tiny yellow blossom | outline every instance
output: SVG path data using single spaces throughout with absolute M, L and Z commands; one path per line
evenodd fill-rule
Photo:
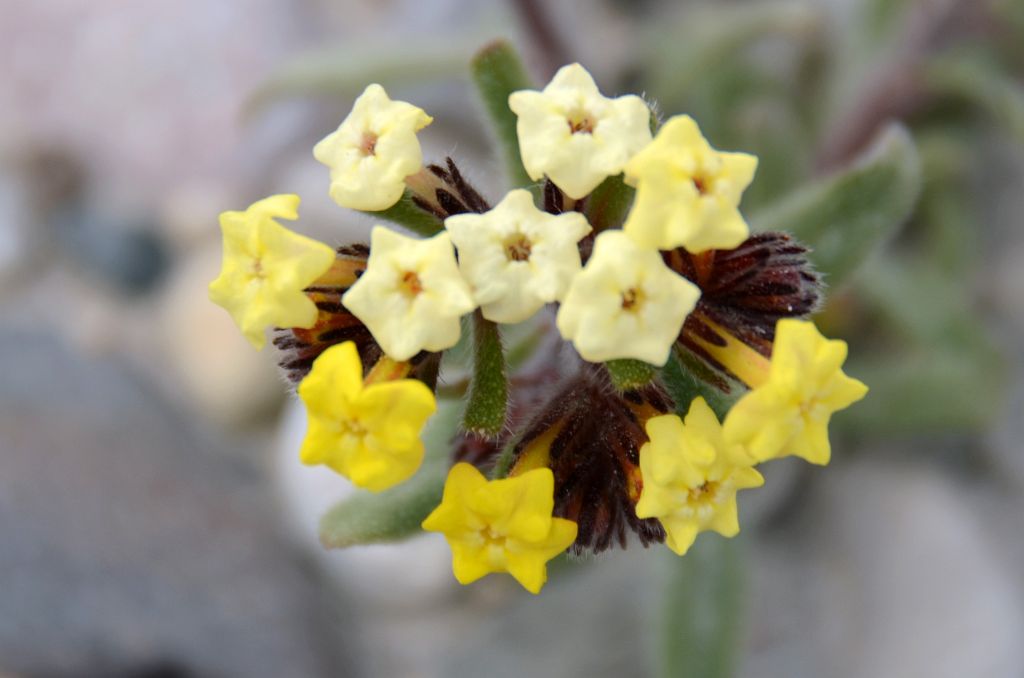
M 459 253 L 459 268 L 470 285 L 485 318 L 499 323 L 516 323 L 524 321 L 547 303 L 559 300 L 564 296 L 573 277 L 582 268 L 577 243 L 592 230 L 585 217 L 576 211 L 553 216 L 537 208 L 529 191 L 520 189 L 512 191 L 496 206 L 485 214 L 462 214 L 449 217 L 444 223 Z
M 386 354 L 397 361 L 407 360 L 422 350 L 438 351 L 451 347 L 458 341 L 461 330 L 460 317 L 476 308 L 470 288 L 460 274 L 449 234 L 445 232 L 424 240 L 403 236 L 382 226 L 375 226 L 371 234 L 371 247 L 366 270 L 356 283 L 342 297 L 343 305 L 364 323 Z
M 315 304 L 302 291 L 328 270 L 335 260 L 335 253 L 329 246 L 293 232 L 276 222 L 275 218 L 295 220 L 300 199 L 297 195 L 273 195 L 254 203 L 244 211 L 226 211 L 219 216 L 223 239 L 223 256 L 221 273 L 209 286 L 209 299 L 227 310 L 250 342 L 259 350 L 265 343 L 264 331 L 269 326 L 311 328 L 318 318 Z
M 644 101 L 635 95 L 627 95 L 612 99 L 602 96 L 590 74 L 580 64 L 571 64 L 560 69 L 543 91 L 522 90 L 509 95 L 509 106 L 518 117 L 517 130 L 523 164 L 530 177 L 538 181 L 546 175 L 571 198 L 579 199 L 588 194 L 607 177 L 620 173 L 630 158 L 651 141 L 650 112 Z
M 725 434 L 730 443 L 742 444 L 755 461 L 760 461 L 791 454 L 816 464 L 827 464 L 831 454 L 827 428 L 832 413 L 845 408 L 864 397 L 868 389 L 863 383 L 844 374 L 841 367 L 847 355 L 847 344 L 840 340 L 829 340 L 822 336 L 812 322 L 784 318 L 778 322 L 767 379 L 742 397 L 729 412 L 724 423 Z
M 436 409 L 435 397 L 427 386 L 415 379 L 402 379 L 364 385 L 362 365 L 354 342 L 345 342 L 328 349 L 316 359 L 310 372 L 298 386 L 298 394 L 307 407 L 309 426 L 300 451 L 301 462 L 309 465 L 324 464 L 351 480 L 354 485 L 379 492 L 411 477 L 423 462 L 424 446 L 419 437 L 423 426 Z
M 450 470 L 444 489 L 442 502 L 423 522 L 423 529 L 444 534 L 453 553 L 453 572 L 460 584 L 468 584 L 490 573 L 507 572 L 531 593 L 539 593 L 547 578 L 546 563 L 575 542 L 577 527 L 573 521 L 553 517 L 554 476 L 549 468 L 534 469 L 512 478 L 489 481 L 472 465 L 460 462 Z
M 666 250 L 682 246 L 694 254 L 710 249 L 733 249 L 749 236 L 749 229 L 738 209 L 742 193 L 752 180 L 757 166 L 757 157 L 748 154 L 719 152 L 713 149 L 703 137 L 695 121 L 688 116 L 677 116 L 670 119 L 659 131 L 653 142 L 633 157 L 625 167 L 626 182 L 637 187 L 635 201 L 623 229 L 642 246 Z
M 701 396 L 692 402 L 684 423 L 677 415 L 665 415 L 652 418 L 645 424 L 649 440 L 640 450 L 640 465 L 644 486 L 635 511 L 639 518 L 657 518 L 666 530 L 666 545 L 681 556 L 690 548 L 699 532 L 713 530 L 727 537 L 735 536 L 739 531 L 736 497 L 737 490 L 762 486 L 764 481 L 740 446 L 726 443 L 719 421 Z
M 331 180 L 330 195 L 341 206 L 359 210 L 378 211 L 389 208 L 401 198 L 405 188 L 405 178 L 418 172 L 422 165 L 422 151 L 415 133 L 432 122 L 432 118 L 421 109 L 409 103 L 391 100 L 380 84 L 370 84 L 355 102 L 352 111 L 339 127 L 316 145 L 313 152 L 316 159 L 330 168 Z
M 556 323 L 562 337 L 573 342 L 580 355 L 586 360 L 600 362 L 621 358 L 635 358 L 656 365 L 664 365 L 686 317 L 700 298 L 699 288 L 667 267 L 656 250 L 641 248 L 618 229 L 601 232 L 596 239 L 592 255 L 587 264 L 574 279 L 558 313 Z

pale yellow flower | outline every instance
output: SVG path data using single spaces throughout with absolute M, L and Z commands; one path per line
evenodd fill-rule
M 749 229 L 738 209 L 742 193 L 752 180 L 757 166 L 757 157 L 742 153 L 727 153 L 714 150 L 703 137 L 695 121 L 688 116 L 675 116 L 663 125 L 652 143 L 633 157 L 625 167 L 625 182 L 637 187 L 635 201 L 623 227 L 627 234 L 643 246 L 666 250 L 682 246 L 694 254 L 710 249 L 733 249 L 749 236 Z
M 423 110 L 409 103 L 391 100 L 379 84 L 370 84 L 355 102 L 353 109 L 339 127 L 316 145 L 313 152 L 316 159 L 330 168 L 331 182 L 330 195 L 341 206 L 359 210 L 378 211 L 388 209 L 400 199 L 405 189 L 405 178 L 418 172 L 423 164 L 421 147 L 415 133 L 433 121 Z
M 596 239 L 592 255 L 587 264 L 574 279 L 557 315 L 557 326 L 564 339 L 571 340 L 582 357 L 594 363 L 623 358 L 635 358 L 656 365 L 664 365 L 686 317 L 700 298 L 699 288 L 667 267 L 657 251 L 640 247 L 619 230 L 610 230 L 601 233 Z
M 840 368 L 848 355 L 845 341 L 825 339 L 811 321 L 784 319 L 778 322 L 767 379 L 742 397 L 729 412 L 724 423 L 725 437 L 732 443 L 742 445 L 755 461 L 760 461 L 787 455 L 797 455 L 814 464 L 828 464 L 831 452 L 828 436 L 828 424 L 832 413 L 845 408 L 864 397 L 868 389 L 863 383 L 844 374 Z
M 300 197 L 288 194 L 272 196 L 254 203 L 244 211 L 226 211 L 219 216 L 223 239 L 223 258 L 221 273 L 209 286 L 209 299 L 227 310 L 250 342 L 259 350 L 265 343 L 265 329 L 270 326 L 309 328 L 315 324 L 318 313 L 314 303 L 302 291 L 328 270 L 335 259 L 335 253 L 329 246 L 293 232 L 277 223 L 274 218 L 296 219 Z
M 577 211 L 551 215 L 535 207 L 532 196 L 527 190 L 513 190 L 493 209 L 483 214 L 461 214 L 446 218 L 445 225 L 458 251 L 460 270 L 470 285 L 485 318 L 499 323 L 516 323 L 526 320 L 547 303 L 558 301 L 564 296 L 573 277 L 582 268 L 577 243 L 592 229 L 585 217 Z
M 692 402 L 684 423 L 676 414 L 657 416 L 647 421 L 646 428 L 649 439 L 640 449 L 640 465 L 643 482 L 642 492 L 635 509 L 638 518 L 657 518 L 666 530 L 666 546 L 681 556 L 690 548 L 699 532 L 713 530 L 727 537 L 735 536 L 739 531 L 736 497 L 737 490 L 762 486 L 764 481 L 739 445 L 726 443 L 718 419 L 701 396 Z
M 324 464 L 351 480 L 355 485 L 374 491 L 381 491 L 402 482 L 412 476 L 422 463 L 425 448 L 419 437 L 423 426 L 436 409 L 435 396 L 427 386 L 415 379 L 401 379 L 364 385 L 362 364 L 354 342 L 346 342 L 329 348 L 316 359 L 310 372 L 299 385 L 298 392 L 307 409 L 310 423 L 300 451 L 301 462 L 309 465 Z
M 472 465 L 459 462 L 450 471 L 445 485 L 442 503 L 423 521 L 423 529 L 444 534 L 453 553 L 453 573 L 460 584 L 468 584 L 490 573 L 507 572 L 531 593 L 539 593 L 547 578 L 546 563 L 569 547 L 575 540 L 578 528 L 574 522 L 552 516 L 554 505 L 554 476 L 549 468 L 534 469 L 512 478 L 489 481 Z
M 343 305 L 364 323 L 387 355 L 396 360 L 407 360 L 422 350 L 439 351 L 453 346 L 460 339 L 460 317 L 476 308 L 470 288 L 459 272 L 449 234 L 445 232 L 424 240 L 407 237 L 377 225 L 371 232 L 371 246 L 366 271 L 342 297 Z
M 651 141 L 650 111 L 644 101 L 633 94 L 612 99 L 602 96 L 591 76 L 580 64 L 571 64 L 560 69 L 542 92 L 527 90 L 514 92 L 509 98 L 509 106 L 518 117 L 517 130 L 523 164 L 531 179 L 540 180 L 546 175 L 571 198 L 578 199 L 588 194 L 607 177 L 620 173 L 629 159 Z

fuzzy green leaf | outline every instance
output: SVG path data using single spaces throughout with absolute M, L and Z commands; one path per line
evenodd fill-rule
M 472 79 L 478 91 L 491 122 L 503 154 L 510 184 L 516 187 L 528 187 L 535 184 L 526 173 L 521 160 L 516 129 L 517 118 L 508 105 L 509 95 L 518 90 L 531 89 L 533 85 L 516 51 L 508 42 L 499 40 L 490 44 L 478 52 L 471 62 Z
M 614 387 L 620 392 L 639 388 L 649 383 L 654 377 L 657 372 L 657 368 L 643 361 L 631 359 L 611 360 L 605 364 Z
M 921 175 L 917 151 L 909 134 L 902 126 L 892 125 L 884 130 L 870 147 L 848 169 L 798 190 L 775 205 L 756 215 L 752 221 L 756 230 L 789 232 L 812 248 L 811 259 L 830 285 L 837 287 L 866 260 L 879 245 L 890 239 L 911 213 L 921 188 Z
M 456 429 L 462 403 L 441 401 L 437 412 L 428 423 L 423 435 L 426 452 L 424 463 L 420 470 L 407 482 L 380 493 L 372 493 L 360 490 L 331 508 L 321 519 L 319 530 L 321 543 L 327 548 L 343 548 L 355 545 L 397 541 L 418 533 L 423 519 L 440 503 L 451 451 L 451 440 Z
M 662 381 L 676 404 L 677 412 L 680 416 L 685 416 L 693 400 L 701 395 L 721 421 L 737 397 L 733 394 L 725 394 L 699 377 L 699 373 L 711 370 L 686 350 L 675 349 L 661 372 Z M 739 385 L 733 385 L 736 390 L 740 389 Z
M 627 185 L 623 180 L 623 174 L 606 178 L 589 196 L 586 204 L 585 215 L 596 233 L 607 229 L 621 227 L 633 201 L 635 189 Z
M 659 645 L 657 675 L 661 678 L 727 678 L 734 675 L 741 632 L 744 591 L 744 576 L 741 550 L 735 539 L 725 539 L 716 534 L 703 533 L 683 558 L 665 549 L 662 557 L 664 587 L 661 596 L 661 615 L 658 632 Z
M 473 315 L 472 325 L 474 353 L 473 370 L 468 399 L 463 425 L 466 430 L 487 436 L 495 436 L 504 429 L 508 399 L 508 387 L 504 354 L 497 325 L 483 318 L 478 309 Z
M 990 63 L 980 55 L 964 54 L 937 60 L 930 65 L 926 73 L 926 81 L 933 90 L 939 93 L 961 98 L 974 104 L 991 115 L 1020 143 L 1024 143 L 1024 87 L 1013 77 L 1003 72 L 998 63 Z
M 413 204 L 411 191 L 406 190 L 401 199 L 393 206 L 384 210 L 372 212 L 368 211 L 363 213 L 375 218 L 389 221 L 403 227 L 408 230 L 424 237 L 430 237 L 440 232 L 444 227 L 443 222 L 435 215 Z

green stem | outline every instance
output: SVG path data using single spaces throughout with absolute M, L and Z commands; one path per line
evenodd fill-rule
M 509 95 L 516 91 L 533 88 L 532 82 L 514 48 L 507 41 L 499 40 L 490 44 L 477 53 L 471 64 L 472 79 L 480 95 L 500 144 L 506 165 L 509 183 L 516 187 L 528 187 L 534 184 L 522 165 L 516 128 L 517 118 L 508 105 Z
M 657 368 L 643 361 L 631 359 L 611 360 L 605 364 L 614 387 L 621 392 L 636 389 L 647 385 L 656 376 Z
M 464 428 L 468 431 L 490 437 L 497 436 L 503 429 L 505 424 L 508 396 L 508 387 L 504 354 L 497 325 L 485 319 L 478 309 L 472 316 L 473 349 L 473 373 L 469 390 L 469 397 L 463 422 Z

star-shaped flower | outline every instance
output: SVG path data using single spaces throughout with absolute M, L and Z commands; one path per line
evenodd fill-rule
M 589 361 L 600 362 L 621 358 L 635 358 L 656 365 L 664 365 L 686 317 L 700 298 L 699 288 L 667 267 L 656 250 L 641 248 L 620 230 L 610 230 L 601 233 L 596 239 L 592 255 L 587 264 L 574 279 L 558 313 L 557 326 L 564 339 L 571 340 L 582 357 Z
M 298 394 L 307 407 L 309 426 L 300 451 L 301 462 L 311 465 L 325 464 L 360 487 L 375 491 L 384 490 L 411 477 L 423 462 L 424 446 L 419 437 L 423 426 L 436 409 L 435 397 L 427 386 L 415 379 L 401 379 L 364 385 L 362 365 L 354 342 L 345 342 L 329 348 L 316 359 L 310 372 L 298 387 Z
M 542 92 L 527 90 L 514 92 L 509 98 L 509 106 L 518 117 L 517 130 L 523 164 L 531 178 L 538 181 L 546 175 L 571 198 L 579 199 L 588 194 L 607 177 L 620 173 L 629 159 L 651 141 L 650 110 L 642 99 L 632 94 L 612 99 L 602 96 L 590 74 L 580 64 L 571 64 L 560 69 Z
M 250 342 L 259 350 L 265 343 L 264 331 L 269 326 L 310 328 L 316 323 L 317 307 L 304 293 L 304 289 L 327 271 L 335 260 L 335 253 L 329 246 L 293 232 L 276 222 L 275 218 L 295 220 L 300 199 L 297 195 L 275 195 L 254 203 L 244 211 L 226 211 L 219 216 L 223 239 L 223 256 L 221 273 L 209 286 L 209 299 L 227 310 Z
M 444 533 L 453 554 L 453 572 L 459 583 L 468 584 L 490 573 L 507 572 L 531 593 L 539 593 L 547 578 L 546 563 L 571 545 L 576 538 L 577 526 L 572 521 L 553 517 L 554 476 L 549 468 L 534 469 L 512 478 L 489 481 L 472 465 L 460 462 L 450 470 L 444 489 L 442 502 L 423 522 L 424 530 Z
M 470 288 L 459 272 L 449 234 L 445 231 L 425 241 L 404 236 L 377 225 L 371 232 L 371 246 L 366 271 L 342 297 L 342 304 L 365 324 L 386 354 L 397 361 L 407 360 L 422 350 L 439 351 L 453 346 L 460 339 L 460 317 L 476 308 Z
M 828 424 L 832 413 L 845 408 L 864 397 L 868 389 L 863 383 L 844 374 L 841 367 L 847 355 L 847 344 L 840 340 L 829 340 L 822 336 L 812 322 L 784 318 L 778 322 L 767 379 L 741 398 L 727 414 L 724 424 L 725 438 L 732 443 L 742 445 L 755 461 L 761 461 L 791 454 L 816 464 L 827 464 L 831 453 L 828 435 Z
M 485 318 L 499 323 L 516 323 L 526 320 L 545 304 L 559 300 L 564 296 L 573 277 L 582 268 L 577 243 L 592 229 L 585 217 L 576 211 L 553 216 L 536 208 L 530 192 L 520 189 L 512 191 L 493 209 L 483 214 L 461 214 L 446 218 L 445 225 L 458 251 L 460 270 L 470 285 Z
M 737 490 L 762 486 L 764 481 L 740 447 L 726 443 L 719 421 L 701 396 L 692 402 L 684 423 L 677 415 L 665 415 L 652 418 L 645 424 L 649 440 L 640 450 L 640 466 L 644 487 L 636 507 L 636 515 L 641 518 L 657 518 L 665 529 L 668 548 L 683 556 L 693 543 L 698 533 L 707 530 L 714 530 L 727 537 L 735 536 L 739 532 L 736 498 Z
M 389 208 L 400 199 L 405 189 L 405 178 L 419 171 L 422 166 L 422 151 L 415 133 L 432 122 L 432 118 L 421 109 L 409 103 L 391 100 L 380 84 L 370 84 L 355 102 L 353 109 L 337 129 L 317 144 L 313 152 L 316 159 L 330 168 L 331 182 L 330 195 L 341 206 L 359 210 L 378 211 Z
M 749 236 L 749 229 L 738 209 L 742 192 L 752 182 L 758 159 L 750 154 L 720 152 L 713 149 L 703 137 L 695 121 L 688 116 L 675 116 L 664 124 L 651 144 L 634 156 L 625 167 L 625 181 L 637 189 L 634 204 L 624 224 L 625 232 L 643 246 L 666 250 L 682 246 L 694 254 L 710 249 L 733 249 Z

